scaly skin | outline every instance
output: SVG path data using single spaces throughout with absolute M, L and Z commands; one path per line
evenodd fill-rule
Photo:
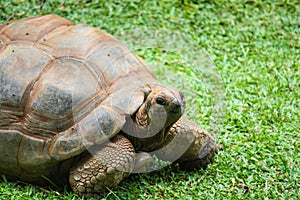
M 102 192 L 108 187 L 110 188 L 117 185 L 124 177 L 128 176 L 133 169 L 134 165 L 134 149 L 131 143 L 125 137 L 120 135 L 116 135 L 111 141 L 111 143 L 108 143 L 92 155 L 90 154 L 84 157 L 71 169 L 69 177 L 69 182 L 72 189 L 75 193 L 81 193 L 87 195 L 91 195 Z

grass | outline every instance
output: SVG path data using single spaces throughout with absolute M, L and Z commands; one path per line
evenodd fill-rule
M 208 169 L 191 172 L 184 172 L 177 168 L 168 168 L 156 173 L 131 176 L 119 186 L 102 195 L 102 199 L 209 199 L 300 199 L 300 130 L 300 8 L 300 4 L 295 0 L 278 1 L 274 0 L 206 1 L 185 0 L 179 1 L 99 1 L 47 1 L 40 12 L 40 2 L 36 1 L 13 0 L 15 1 L 2 0 L 0 4 L 0 22 L 39 14 L 54 13 L 80 23 L 86 23 L 104 30 L 112 34 L 121 36 L 134 28 L 152 27 L 158 30 L 162 28 L 174 33 L 176 31 L 187 37 L 191 48 L 183 48 L 188 43 L 180 43 L 184 51 L 178 55 L 178 47 L 170 45 L 171 52 L 155 48 L 146 49 L 148 40 L 136 39 L 140 42 L 128 39 L 129 43 L 141 45 L 140 49 L 136 46 L 136 52 L 153 65 L 164 66 L 164 68 L 155 68 L 159 79 L 166 84 L 181 88 L 186 94 L 188 102 L 188 117 L 210 130 L 217 126 L 214 136 L 224 146 Z M 84 199 L 65 189 L 45 189 L 20 183 L 8 182 L 4 179 L 0 184 L 0 199 Z M 214 63 L 206 62 L 209 75 L 195 67 L 204 60 L 202 47 Z M 219 101 L 223 106 L 216 109 L 212 106 Z M 182 55 L 188 55 L 187 59 L 182 59 Z

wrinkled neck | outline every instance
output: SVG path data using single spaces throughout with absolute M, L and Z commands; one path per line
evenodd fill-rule
M 136 137 L 125 133 L 125 137 L 127 137 L 133 145 L 135 149 L 138 153 L 138 151 L 150 152 L 159 149 L 167 144 L 169 140 L 167 139 L 168 137 L 168 133 L 170 129 L 170 127 L 166 127 L 166 128 L 161 129 L 158 133 L 153 136 L 144 138 Z
M 139 109 L 136 114 L 134 119 L 137 125 L 144 127 L 148 126 L 150 124 L 150 120 L 148 112 L 149 109 L 147 104 L 145 102 Z

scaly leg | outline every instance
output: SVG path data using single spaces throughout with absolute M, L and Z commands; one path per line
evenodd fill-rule
M 162 151 L 157 151 L 157 156 L 161 159 L 174 161 L 180 165 L 184 169 L 196 169 L 201 168 L 206 169 L 207 165 L 213 162 L 213 159 L 216 153 L 217 155 L 216 143 L 213 137 L 205 130 L 201 128 L 193 122 L 184 118 L 181 118 L 174 124 L 168 133 L 167 141 Z
M 130 142 L 125 137 L 120 135 L 116 135 L 115 137 L 111 139 L 111 143 L 107 143 L 100 149 L 94 153 L 88 154 L 84 157 L 77 163 L 73 167 L 70 172 L 69 178 L 69 182 L 71 187 L 75 193 L 81 193 L 87 195 L 98 194 L 108 188 L 112 187 L 116 185 L 133 170 L 135 161 L 134 154 L 134 148 Z

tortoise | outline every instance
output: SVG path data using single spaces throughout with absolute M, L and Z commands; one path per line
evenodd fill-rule
M 1 24 L 0 30 L 0 174 L 11 180 L 19 180 L 39 185 L 68 185 L 75 193 L 86 194 L 100 194 L 107 188 L 118 185 L 123 178 L 135 172 L 145 172 L 154 155 L 160 159 L 177 163 L 185 170 L 204 168 L 212 162 L 217 151 L 215 140 L 209 133 L 190 120 L 182 117 L 185 107 L 185 101 L 183 93 L 176 89 L 162 85 L 144 60 L 133 53 L 122 43 L 104 31 L 82 24 L 76 24 L 64 18 L 50 14 L 41 16 L 35 16 Z

